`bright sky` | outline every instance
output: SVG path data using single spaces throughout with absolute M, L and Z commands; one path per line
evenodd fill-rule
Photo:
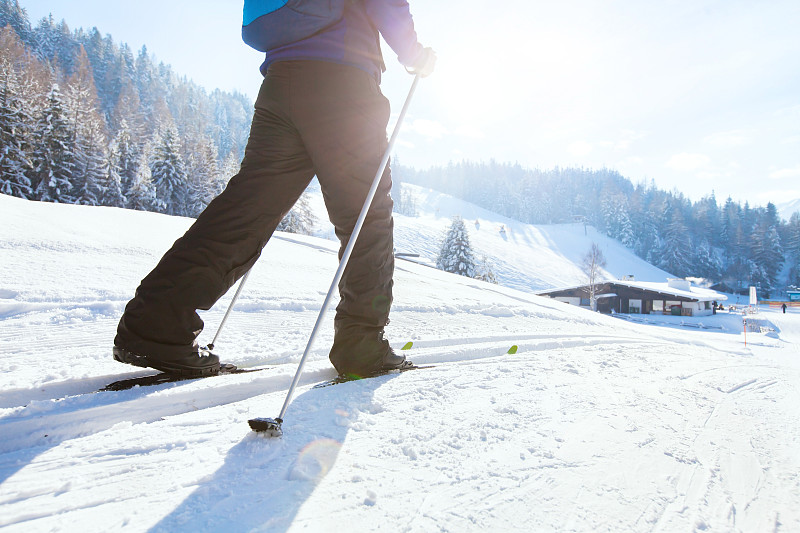
M 545 169 L 555 166 L 610 167 L 636 182 L 653 180 L 660 188 L 680 191 L 695 200 L 714 191 L 720 203 L 728 196 L 760 205 L 800 198 L 800 17 L 798 0 L 659 0 L 568 0 L 560 1 L 410 0 L 421 42 L 436 49 L 439 58 L 436 73 L 421 82 L 395 152 L 403 164 L 424 167 L 462 159 L 507 161 Z M 258 90 L 260 54 L 247 48 L 240 39 L 242 1 L 188 0 L 113 2 L 106 0 L 20 0 L 34 22 L 51 12 L 57 20 L 65 19 L 71 28 L 95 26 L 137 50 L 144 44 L 158 58 L 208 89 L 239 90 L 254 97 Z M 382 88 L 398 112 L 412 80 L 385 48 L 388 68 Z

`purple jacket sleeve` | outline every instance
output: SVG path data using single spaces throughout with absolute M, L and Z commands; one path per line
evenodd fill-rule
M 408 67 L 413 67 L 422 54 L 423 46 L 418 42 L 409 5 L 406 0 L 364 0 L 367 14 L 386 42 L 396 53 L 401 64 Z

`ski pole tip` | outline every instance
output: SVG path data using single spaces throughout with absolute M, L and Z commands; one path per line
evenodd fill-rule
M 248 421 L 250 428 L 257 433 L 262 433 L 270 437 L 281 437 L 283 433 L 281 427 L 282 419 L 262 418 L 255 418 Z

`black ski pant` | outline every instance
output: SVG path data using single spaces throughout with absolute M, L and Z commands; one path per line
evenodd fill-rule
M 279 223 L 301 195 L 314 175 L 318 176 L 328 213 L 341 244 L 340 257 L 353 229 L 387 145 L 386 128 L 391 110 L 375 79 L 358 68 L 319 61 L 285 61 L 271 65 L 258 95 L 250 135 L 240 172 L 232 178 L 224 191 L 211 203 L 141 283 L 120 320 L 115 345 L 160 360 L 183 357 L 197 350 L 197 338 L 204 327 L 196 309 L 208 310 L 255 262 Z M 380 336 L 387 321 L 392 298 L 393 256 L 391 178 L 387 167 L 339 287 L 340 299 L 335 318 L 336 333 L 331 358 L 337 369 L 349 371 L 374 364 L 383 354 L 348 354 L 348 343 L 358 336 Z

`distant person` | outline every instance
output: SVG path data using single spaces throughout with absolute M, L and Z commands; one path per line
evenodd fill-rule
M 786 303 L 783 303 L 782 306 L 782 311 L 784 315 L 786 312 L 787 307 Z
M 249 138 L 239 174 L 232 177 L 226 189 L 214 199 L 139 286 L 120 320 L 112 354 L 120 362 L 182 375 L 197 376 L 219 373 L 219 357 L 198 347 L 197 339 L 204 326 L 196 310 L 207 310 L 254 265 L 277 226 L 316 174 L 320 183 L 328 212 L 342 246 L 340 255 L 350 237 L 388 143 L 386 132 L 391 106 L 378 87 L 385 67 L 380 47 L 381 35 L 410 72 L 425 77 L 433 71 L 436 54 L 418 42 L 407 0 L 347 0 L 341 19 L 309 36 L 267 50 L 261 69 L 264 78 L 256 102 Z M 407 365 L 404 355 L 396 355 L 383 335 L 391 307 L 394 264 L 391 177 L 387 167 L 339 287 L 340 299 L 334 320 L 335 334 L 329 358 L 339 374 L 366 375 Z M 257 26 L 256 37 L 270 37 L 314 22 L 313 17 L 302 13 L 300 25 L 271 23 L 272 3 L 245 2 L 245 13 L 267 23 Z M 311 3 L 308 8 L 321 9 L 326 5 Z

